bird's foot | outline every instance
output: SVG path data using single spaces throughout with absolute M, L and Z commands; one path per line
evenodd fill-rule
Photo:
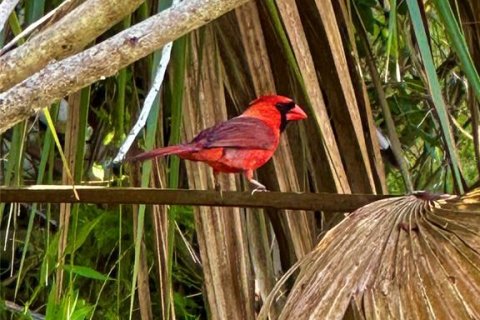
M 252 195 L 257 192 L 268 192 L 268 191 L 264 185 L 257 181 L 251 178 L 250 183 L 255 186 L 255 189 L 252 190 L 251 195 Z
M 269 192 L 269 190 L 268 190 L 264 187 L 262 188 L 258 187 L 254 189 L 253 189 L 251 193 L 251 195 L 255 194 L 257 192 Z

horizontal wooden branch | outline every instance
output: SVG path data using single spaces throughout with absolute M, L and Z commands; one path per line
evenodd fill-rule
M 109 204 L 148 204 L 171 205 L 217 206 L 234 207 L 267 207 L 279 209 L 335 211 L 342 212 L 349 212 L 377 200 L 389 197 L 384 195 L 358 195 L 318 193 L 303 193 L 259 192 L 252 195 L 247 192 L 221 192 L 210 190 L 157 189 L 147 188 L 122 188 L 75 186 L 80 199 L 76 200 L 71 186 L 36 185 L 27 187 L 0 187 L 0 202 L 7 203 L 17 202 L 22 203 L 86 203 Z

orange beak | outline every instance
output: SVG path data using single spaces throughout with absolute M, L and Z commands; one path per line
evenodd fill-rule
M 297 105 L 295 105 L 295 107 L 289 111 L 286 115 L 286 119 L 289 121 L 306 119 L 307 117 L 306 113 Z

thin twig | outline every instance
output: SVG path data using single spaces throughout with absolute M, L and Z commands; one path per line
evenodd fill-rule
M 455 118 L 452 114 L 448 113 L 448 115 L 451 121 L 455 126 L 464 136 L 465 137 L 470 140 L 473 141 L 473 136 L 462 127 L 462 126 Z
M 5 307 L 6 309 L 16 313 L 24 313 L 25 311 L 25 307 L 23 307 L 13 302 L 9 301 L 5 301 Z M 27 315 L 29 315 L 32 319 L 37 320 L 41 320 L 45 319 L 45 316 L 41 314 L 32 311 L 28 311 Z

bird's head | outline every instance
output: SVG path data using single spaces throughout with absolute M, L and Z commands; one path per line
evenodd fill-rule
M 301 120 L 307 118 L 306 113 L 291 99 L 287 97 L 276 95 L 270 95 L 266 96 L 262 96 L 251 102 L 247 110 L 241 116 L 249 116 L 259 118 L 271 126 L 280 129 L 280 132 L 284 130 L 289 121 Z

